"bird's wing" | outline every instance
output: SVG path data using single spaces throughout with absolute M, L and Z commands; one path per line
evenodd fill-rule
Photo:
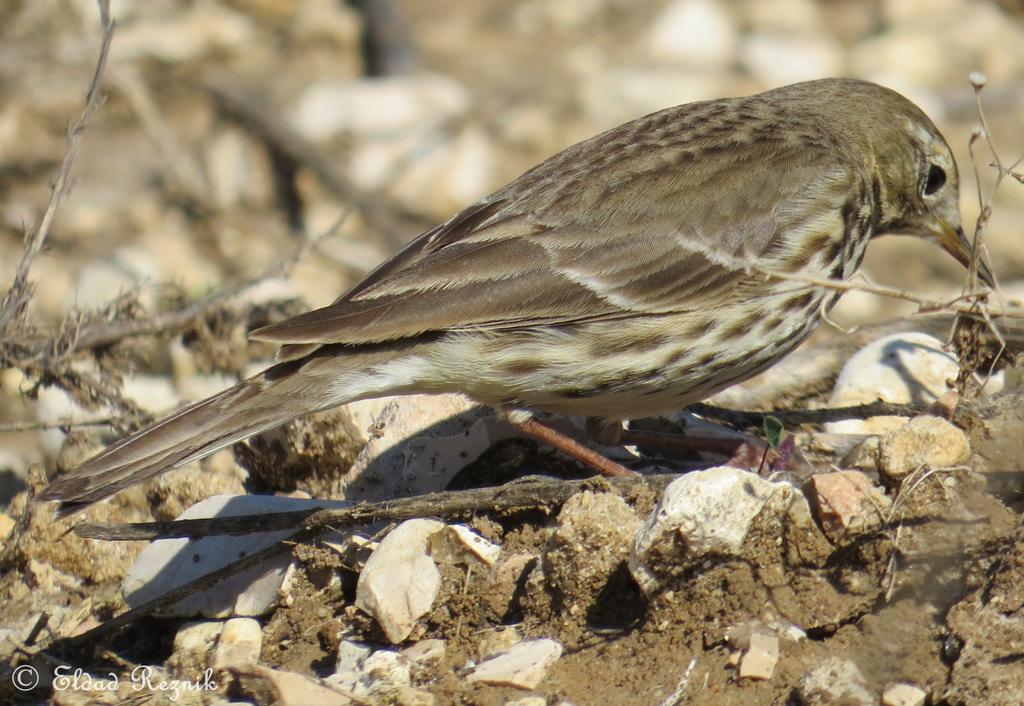
M 333 304 L 253 332 L 254 338 L 306 350 L 308 346 L 332 343 L 362 344 L 409 338 L 431 332 L 509 328 L 692 310 L 726 300 L 750 274 L 743 265 L 764 256 L 801 257 L 787 233 L 836 229 L 854 174 L 827 161 L 822 152 L 767 139 L 761 144 L 723 144 L 706 153 L 677 149 L 650 149 L 625 154 L 614 163 L 573 171 L 566 163 L 580 146 L 563 152 L 498 192 L 417 238 Z

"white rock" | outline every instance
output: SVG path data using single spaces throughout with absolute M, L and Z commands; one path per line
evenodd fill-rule
M 679 533 L 685 541 L 689 558 L 694 559 L 709 552 L 735 554 L 739 551 L 754 519 L 772 497 L 779 493 L 792 494 L 793 488 L 787 484 L 770 482 L 753 473 L 725 466 L 687 474 L 672 482 L 665 490 L 659 503 L 637 535 L 629 560 L 629 569 L 645 594 L 656 590 L 658 585 L 655 573 L 647 564 L 651 550 L 671 533 Z
M 928 334 L 912 332 L 896 334 L 879 339 L 862 348 L 847 361 L 838 377 L 829 401 L 829 406 L 852 406 L 881 400 L 894 403 L 918 402 L 927 404 L 933 402 L 947 390 L 946 381 L 957 378 L 958 370 L 957 358 L 943 350 L 943 344 Z M 842 434 L 877 434 L 892 431 L 902 426 L 907 420 L 903 417 L 881 416 L 863 420 L 846 420 L 824 424 L 827 432 Z
M 774 86 L 842 74 L 843 60 L 842 51 L 837 41 L 827 34 L 810 36 L 769 33 L 755 33 L 744 38 L 740 50 L 741 64 L 764 86 Z
M 928 694 L 922 689 L 912 684 L 902 683 L 898 683 L 890 686 L 883 692 L 882 699 L 882 706 L 924 706 Z
M 262 630 L 259 622 L 252 618 L 235 618 L 229 620 L 225 623 L 216 647 L 211 665 L 214 670 L 220 672 L 240 667 L 252 666 L 258 663 L 262 645 Z
M 825 660 L 801 677 L 797 689 L 802 704 L 809 706 L 825 706 L 841 703 L 845 706 L 874 706 L 876 699 L 868 688 L 861 672 L 854 662 L 836 657 L 832 657 Z
M 179 538 L 155 540 L 141 552 L 122 582 L 122 590 L 129 606 L 133 607 L 154 599 L 186 583 L 235 561 L 241 556 L 252 554 L 276 543 L 290 534 L 293 530 L 239 535 L 217 535 L 194 540 Z M 200 614 L 210 617 L 223 617 L 231 615 L 253 616 L 267 612 L 275 602 L 291 558 L 286 552 L 272 560 L 223 580 L 212 587 L 192 595 L 167 608 L 160 615 L 186 617 Z M 222 495 L 209 498 L 193 505 L 176 519 L 188 519 L 274 513 L 308 509 L 346 507 L 350 503 L 254 495 L 233 496 Z
M 542 681 L 548 668 L 561 657 L 562 647 L 557 641 L 545 638 L 520 642 L 505 652 L 495 656 L 477 665 L 468 677 L 468 681 L 503 686 L 508 686 L 526 689 L 534 689 Z
M 414 519 L 403 522 L 385 537 L 366 563 L 358 579 L 355 605 L 376 619 L 391 642 L 397 644 L 409 637 L 417 619 L 430 610 L 440 587 L 440 574 L 428 551 L 430 536 L 444 527 L 443 522 L 427 519 Z
M 701 67 L 724 67 L 732 61 L 738 35 L 734 20 L 727 8 L 715 0 L 677 0 L 664 9 L 654 20 L 643 42 L 654 58 L 682 62 Z
M 471 96 L 465 87 L 450 78 L 438 75 L 419 74 L 352 81 L 325 81 L 309 86 L 299 98 L 292 115 L 292 123 L 300 133 L 311 140 L 323 140 L 346 133 L 364 137 L 390 136 L 434 127 L 466 112 L 471 104 Z
M 432 556 L 439 560 L 443 557 L 455 563 L 484 565 L 491 566 L 499 559 L 501 547 L 480 536 L 464 524 L 448 525 L 440 531 L 432 535 L 430 544 Z

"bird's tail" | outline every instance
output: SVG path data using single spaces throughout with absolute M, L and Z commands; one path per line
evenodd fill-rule
M 216 395 L 188 406 L 108 447 L 47 487 L 37 499 L 43 501 L 60 501 L 59 515 L 63 516 L 110 496 L 125 488 L 211 454 L 220 449 L 285 423 L 307 412 L 328 408 L 350 400 L 329 394 L 328 387 L 317 376 L 298 371 L 306 360 L 278 364 Z

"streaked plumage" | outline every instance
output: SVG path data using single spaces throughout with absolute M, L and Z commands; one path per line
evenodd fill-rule
M 504 411 L 535 410 L 619 419 L 676 410 L 765 369 L 805 339 L 839 292 L 766 276 L 765 270 L 840 280 L 854 275 L 871 237 L 896 230 L 936 239 L 963 262 L 970 254 L 959 224 L 957 171 L 948 147 L 931 121 L 909 101 L 888 89 L 855 80 L 831 79 L 788 86 L 755 96 L 689 104 L 649 115 L 572 146 L 417 239 L 330 306 L 254 332 L 253 338 L 281 344 L 280 362 L 265 372 L 117 443 L 51 485 L 41 497 L 79 506 L 299 416 L 362 398 L 401 393 L 459 391 Z

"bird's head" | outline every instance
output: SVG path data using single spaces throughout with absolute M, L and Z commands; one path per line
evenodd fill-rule
M 959 176 L 957 166 L 948 144 L 933 122 L 911 102 L 895 93 L 891 93 L 888 112 L 881 130 L 877 131 L 872 150 L 877 160 L 884 190 L 881 206 L 883 233 L 897 233 L 926 238 L 938 244 L 965 267 L 969 266 L 973 253 L 972 244 L 963 231 L 959 206 Z M 990 287 L 996 286 L 991 270 L 979 253 L 977 261 L 978 276 Z

